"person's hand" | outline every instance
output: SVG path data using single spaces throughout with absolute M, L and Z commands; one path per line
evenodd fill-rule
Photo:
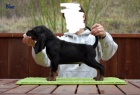
M 34 47 L 35 46 L 35 42 L 36 41 L 32 40 L 32 38 L 28 36 L 24 36 L 26 37 L 23 37 L 22 42 L 27 45 L 30 46 Z
M 99 36 L 103 38 L 104 37 L 106 36 L 106 31 L 105 31 L 103 26 L 99 24 L 94 24 L 91 28 L 91 34 L 95 36 Z

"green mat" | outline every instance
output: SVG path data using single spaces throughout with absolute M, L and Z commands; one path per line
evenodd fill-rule
M 55 81 L 47 81 L 46 78 L 38 77 L 29 77 L 22 79 L 16 82 L 18 83 L 15 84 L 20 85 L 22 84 L 23 85 L 31 84 L 30 85 L 38 84 L 51 85 L 65 85 L 80 84 L 127 84 L 125 81 L 118 78 L 112 77 L 108 77 L 104 78 L 104 81 L 96 81 L 91 78 L 57 78 L 57 80 Z

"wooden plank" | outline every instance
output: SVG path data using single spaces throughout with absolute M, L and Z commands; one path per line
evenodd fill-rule
M 118 55 L 121 55 L 119 56 L 118 57 L 118 62 L 119 62 L 117 67 L 118 69 L 118 75 L 116 75 L 120 78 L 125 79 L 127 71 L 126 73 L 125 68 L 126 63 L 125 65 L 126 56 L 125 58 L 126 54 L 126 39 L 124 38 L 122 39 L 118 39 L 118 44 L 117 42 L 118 46 Z M 122 68 L 123 68 L 123 69 L 122 70 Z
M 23 85 L 18 87 L 5 92 L 6 93 L 26 93 L 33 89 L 37 87 L 39 85 Z
M 8 78 L 8 39 L 4 38 L 0 38 L 0 78 Z
M 136 44 L 132 45 L 131 50 L 133 51 L 131 55 L 133 56 L 133 59 L 131 59 L 132 61 L 131 66 L 131 70 L 130 73 L 131 71 L 131 76 L 128 76 L 130 77 L 126 79 L 140 79 L 140 72 L 139 74 L 140 66 L 140 39 L 134 38 L 136 39 L 131 40 L 133 41 L 131 42 Z M 135 45 L 135 46 L 134 47 L 134 45 Z
M 14 83 L 18 80 L 16 79 L 4 79 L 0 81 L 0 85 L 9 84 L 10 83 Z
M 28 48 L 30 48 L 26 45 L 22 43 L 21 38 L 11 38 L 9 42 L 8 53 L 9 51 L 8 55 L 8 59 L 9 71 L 9 78 L 24 78 L 28 76 L 29 74 L 28 59 Z
M 7 84 L 0 85 L 0 93 L 6 92 L 7 91 L 16 87 L 17 87 L 19 86 L 14 83 L 16 82 L 11 82 Z
M 63 93 L 67 94 L 67 93 L 71 94 L 75 94 L 76 89 L 77 85 L 61 85 L 52 93 L 54 94 L 59 93 Z
M 117 77 L 117 68 L 116 68 L 118 63 L 117 62 L 117 56 L 118 52 L 116 52 L 114 56 L 110 59 L 107 61 L 102 61 L 100 62 L 104 65 L 105 69 L 105 77 L 111 77 L 109 76 L 113 77 Z M 111 68 L 110 69 L 110 67 L 111 67 Z
M 8 90 L 9 89 L 0 89 L 0 94 Z
M 98 91 L 96 85 L 79 85 L 77 89 L 77 93 L 75 94 L 89 94 L 87 93 L 92 94 L 98 94 Z
M 129 83 L 126 85 L 117 85 L 119 89 L 120 89 L 126 94 L 135 95 L 139 95 L 140 93 L 140 89 L 137 87 Z
M 123 38 L 140 38 L 140 34 L 111 34 L 113 38 L 120 38 L 118 39 Z
M 130 83 L 138 87 L 139 89 L 140 87 L 140 80 L 128 80 Z
M 99 90 L 101 94 L 107 94 L 105 95 L 112 94 L 110 95 L 115 94 L 118 95 L 116 94 L 123 95 L 125 94 L 119 90 L 115 85 L 98 85 Z
M 7 38 L 12 37 L 18 37 L 22 38 L 23 37 L 23 33 L 0 33 L 0 37 L 5 37 L 3 38 L 9 37 Z
M 24 93 L 26 94 L 21 94 L 17 93 L 19 94 L 13 93 L 8 94 L 10 93 L 5 94 L 7 93 L 3 93 L 0 95 L 53 95 L 51 94 L 30 94 Z M 59 95 L 61 95 L 60 93 Z
M 67 93 L 62 94 L 64 93 L 52 94 L 35 94 L 37 93 L 33 94 L 28 94 L 30 93 L 21 94 L 11 93 L 9 94 L 3 93 L 0 95 L 79 95 L 80 94 L 68 94 L 70 93 L 65 94 Z M 103 95 L 101 94 L 81 94 L 80 95 Z M 115 95 L 117 94 L 112 94 Z
M 14 83 L 8 83 L 10 84 L 0 85 L 0 89 L 7 89 L 16 87 L 19 86 Z
M 29 95 L 27 94 L 17 94 L 13 93 L 7 94 L 3 93 L 0 95 Z
M 47 93 L 48 94 L 52 92 L 57 86 L 55 85 L 42 85 L 38 86 L 38 87 L 34 89 L 27 93 Z
M 127 52 L 129 52 L 129 55 L 126 56 L 130 56 L 126 59 L 127 61 L 126 60 L 127 66 L 126 64 L 127 67 L 127 75 L 126 79 L 130 79 L 135 78 L 140 79 L 140 73 L 138 71 L 140 68 L 140 64 L 139 66 L 140 62 L 140 58 L 139 60 L 140 56 L 140 46 L 139 48 L 140 44 L 140 40 L 139 40 L 135 38 L 133 39 L 129 39 L 128 41 L 130 42 L 128 44 L 130 45 L 126 47 L 129 48 Z M 134 43 L 136 44 L 133 44 Z M 131 45 L 132 44 L 134 45 Z M 135 52 L 136 51 L 138 52 Z
M 119 62 L 117 67 L 118 73 L 117 77 L 124 79 L 130 79 L 135 78 L 139 79 L 140 77 L 140 73 L 138 71 L 140 68 L 140 64 L 139 66 L 140 62 L 139 57 L 140 47 L 139 49 L 140 44 L 139 42 L 140 40 L 138 39 L 133 38 L 135 39 L 122 38 L 124 39 L 118 39 L 118 47 L 119 45 L 118 54 L 118 60 L 117 58 L 118 62 Z

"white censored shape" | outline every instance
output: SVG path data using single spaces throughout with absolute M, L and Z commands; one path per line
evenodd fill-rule
M 76 33 L 78 31 L 82 28 L 85 28 L 84 18 L 84 14 L 85 13 L 81 12 L 78 11 L 82 8 L 80 8 L 80 4 L 76 3 L 61 3 L 60 5 L 61 7 L 65 7 L 67 9 L 62 9 L 61 12 L 62 14 L 63 12 L 66 20 L 66 27 L 69 31 L 68 32 L 72 33 Z

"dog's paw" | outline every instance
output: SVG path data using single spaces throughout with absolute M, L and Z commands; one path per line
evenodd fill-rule
M 104 77 L 102 76 L 98 76 L 94 78 L 92 78 L 96 81 L 103 81 L 104 79 Z
M 56 78 L 52 77 L 49 77 L 48 76 L 47 81 L 56 81 Z

